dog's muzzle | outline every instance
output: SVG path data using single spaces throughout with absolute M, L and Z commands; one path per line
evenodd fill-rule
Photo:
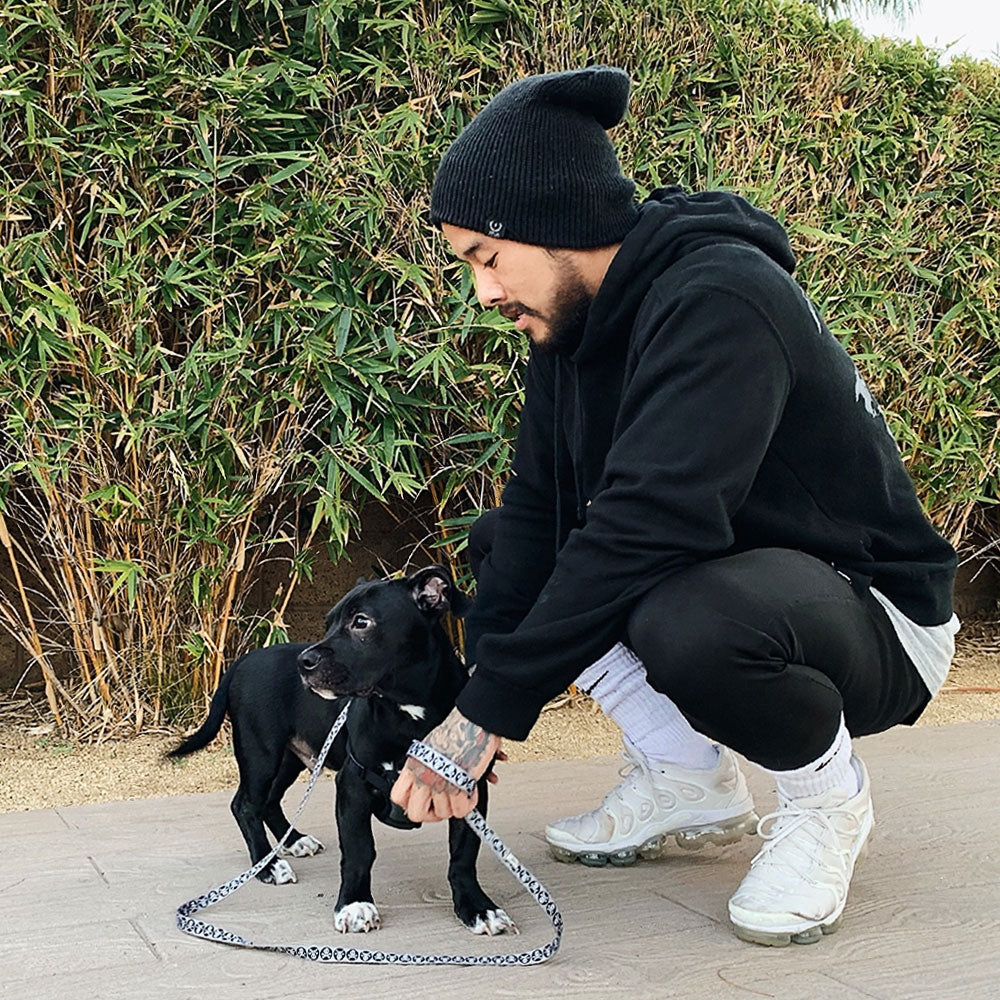
M 368 697 L 376 693 L 374 683 L 363 686 L 352 685 L 345 669 L 330 655 L 330 651 L 318 644 L 307 648 L 298 655 L 297 660 L 301 680 L 308 689 L 324 698 L 331 699 L 342 697 Z

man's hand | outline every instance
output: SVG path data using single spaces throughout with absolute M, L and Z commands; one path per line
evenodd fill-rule
M 391 800 L 404 809 L 409 819 L 414 822 L 437 821 L 451 817 L 462 818 L 475 808 L 478 798 L 477 791 L 470 797 L 462 790 L 448 782 L 436 772 L 409 756 L 391 792 Z M 505 756 L 500 749 L 500 738 L 485 731 L 464 717 L 456 707 L 441 724 L 424 738 L 423 742 L 444 755 L 478 780 L 486 771 L 495 755 L 502 760 Z M 495 776 L 491 774 L 488 780 L 495 781 Z

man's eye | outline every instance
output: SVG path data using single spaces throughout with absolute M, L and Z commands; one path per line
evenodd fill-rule
M 375 624 L 374 621 L 364 614 L 356 614 L 352 620 L 350 625 L 351 629 L 362 631 L 371 627 Z
M 499 254 L 495 253 L 484 263 L 484 267 L 490 269 L 495 267 L 498 255 Z

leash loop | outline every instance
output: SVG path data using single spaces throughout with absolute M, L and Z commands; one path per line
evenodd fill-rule
M 549 918 L 555 933 L 549 944 L 527 951 L 503 955 L 444 955 L 418 954 L 347 947 L 283 944 L 259 944 L 192 915 L 226 898 L 253 878 L 276 857 L 290 835 L 312 792 L 334 740 L 345 723 L 350 705 L 349 701 L 332 727 L 317 758 L 302 798 L 289 824 L 289 828 L 268 855 L 237 877 L 182 905 L 177 910 L 177 926 L 184 934 L 245 948 L 281 953 L 310 961 L 331 964 L 469 965 L 524 966 L 539 964 L 551 958 L 560 946 L 563 929 L 563 921 L 557 905 L 549 892 L 519 860 L 488 825 L 478 810 L 473 810 L 464 818 L 467 824 L 523 886 Z M 414 740 L 408 753 L 471 795 L 476 786 L 475 779 L 449 759 L 424 743 Z

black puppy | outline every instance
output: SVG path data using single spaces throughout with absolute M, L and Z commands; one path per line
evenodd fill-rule
M 341 853 L 341 885 L 333 920 L 340 932 L 366 932 L 380 927 L 380 917 L 371 894 L 371 871 L 376 855 L 371 819 L 406 829 L 416 827 L 388 797 L 412 740 L 422 738 L 447 716 L 468 676 L 439 622 L 445 611 L 460 616 L 467 601 L 454 586 L 448 569 L 434 564 L 405 579 L 360 582 L 327 614 L 325 638 L 315 644 L 287 643 L 248 653 L 231 665 L 214 694 L 205 724 L 168 755 L 176 758 L 205 747 L 218 732 L 227 711 L 232 722 L 234 747 L 241 779 L 231 807 L 255 864 L 271 850 L 263 824 L 279 839 L 290 826 L 280 804 L 283 795 L 304 767 L 313 767 L 320 748 L 348 698 L 353 698 L 346 723 L 331 748 L 325 765 L 337 770 L 335 810 Z M 496 934 L 515 929 L 512 921 L 481 889 L 475 871 L 480 840 L 464 821 L 451 819 L 449 833 L 450 861 L 448 873 L 456 916 L 474 933 Z M 293 829 L 283 855 L 303 858 L 324 850 L 321 842 Z M 288 861 L 275 860 L 257 876 L 272 885 L 296 881 Z M 485 815 L 488 786 L 485 774 L 479 783 L 478 807 Z

